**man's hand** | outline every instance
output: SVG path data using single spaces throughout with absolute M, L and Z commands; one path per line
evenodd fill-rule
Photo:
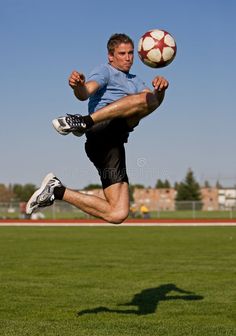
M 86 100 L 100 88 L 99 83 L 98 83 L 95 81 L 90 81 L 86 82 L 86 79 L 84 74 L 76 71 L 73 71 L 69 77 L 68 81 L 70 86 L 73 90 L 74 94 L 78 99 L 82 101 Z
M 84 85 L 85 83 L 85 78 L 84 74 L 80 73 L 76 71 L 73 71 L 70 76 L 69 79 L 69 84 L 73 90 L 74 89 L 75 89 Z
M 165 78 L 161 76 L 158 76 L 153 79 L 152 84 L 155 90 L 158 91 L 163 91 L 167 89 L 169 85 L 169 83 Z

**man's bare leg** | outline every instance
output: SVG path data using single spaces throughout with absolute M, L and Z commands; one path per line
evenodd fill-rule
M 155 94 L 151 92 L 144 92 L 124 97 L 100 109 L 92 114 L 91 116 L 95 124 L 102 121 L 109 120 L 116 118 L 127 118 L 134 117 L 139 120 L 140 120 L 158 108 L 164 99 L 165 91 L 161 91 Z
M 161 89 L 163 90 L 146 91 L 136 94 L 126 96 L 96 111 L 90 115 L 85 116 L 71 115 L 57 118 L 52 121 L 54 127 L 60 134 L 65 135 L 69 134 L 71 132 L 78 136 L 82 135 L 85 132 L 95 124 L 101 122 L 111 120 L 117 118 L 135 119 L 135 125 L 143 118 L 148 115 L 154 111 L 159 107 L 163 100 L 165 95 L 165 89 Z M 160 79 L 164 81 L 163 85 L 168 85 L 164 79 Z
M 127 217 L 129 213 L 129 188 L 127 182 L 120 182 L 112 185 L 104 189 L 104 193 L 105 199 L 97 196 L 84 194 L 79 192 L 68 189 L 66 189 L 63 197 L 63 201 L 65 201 L 77 207 L 83 211 L 91 215 L 104 220 L 111 223 L 118 224 L 122 223 Z

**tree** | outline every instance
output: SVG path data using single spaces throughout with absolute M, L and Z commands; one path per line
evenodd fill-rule
M 156 183 L 155 188 L 159 189 L 163 188 L 163 183 L 161 179 L 158 179 Z
M 14 195 L 11 189 L 11 188 L 6 187 L 4 184 L 0 184 L 0 202 L 10 202 L 14 197 Z
M 204 187 L 206 188 L 210 188 L 211 187 L 209 181 L 206 180 L 204 183 Z
M 218 189 L 222 189 L 223 188 L 218 179 L 216 183 L 216 188 Z
M 155 188 L 160 189 L 166 188 L 167 189 L 171 188 L 171 186 L 170 182 L 166 179 L 164 182 L 160 179 L 158 179 L 156 183 Z
M 143 189 L 146 187 L 142 184 L 133 184 L 133 186 L 132 184 L 133 188 Z
M 23 185 L 19 184 L 15 184 L 12 186 L 12 190 L 14 194 L 14 198 L 18 201 L 23 202 L 27 202 L 31 196 L 36 190 L 37 189 L 35 185 L 33 184 L 27 184 Z
M 86 186 L 82 189 L 86 191 L 91 190 L 98 189 L 102 189 L 102 188 L 101 184 L 90 184 Z
M 134 194 L 133 196 L 134 192 L 135 187 L 136 188 L 140 189 L 144 189 L 145 188 L 144 185 L 140 184 L 129 184 L 129 196 L 131 204 L 133 201 L 134 203 Z
M 194 202 L 192 201 L 198 202 L 197 205 L 196 209 L 201 209 L 202 205 L 201 200 L 201 195 L 200 186 L 195 179 L 193 171 L 189 169 L 183 182 L 181 182 L 178 186 L 176 200 L 178 202 L 183 201 L 187 201 Z M 192 203 L 187 206 L 186 202 L 185 205 L 183 205 L 185 209 L 192 207 Z M 177 203 L 176 206 L 179 210 L 180 208 L 180 204 Z
M 175 182 L 174 185 L 174 189 L 177 191 L 179 187 L 179 183 L 177 182 Z
M 168 189 L 172 187 L 171 186 L 170 182 L 166 179 L 164 182 L 164 188 Z

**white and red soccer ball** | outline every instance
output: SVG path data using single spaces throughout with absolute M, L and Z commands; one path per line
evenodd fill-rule
M 138 53 L 140 58 L 143 63 L 150 67 L 155 68 L 159 68 L 164 67 L 170 64 L 174 59 L 176 55 L 177 48 L 175 40 L 171 34 L 164 30 L 156 29 L 147 32 L 143 35 L 139 41 L 138 48 Z

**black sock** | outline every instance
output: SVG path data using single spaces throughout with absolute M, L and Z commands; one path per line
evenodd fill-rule
M 85 115 L 87 116 L 83 116 L 83 120 L 86 125 L 87 130 L 88 129 L 91 128 L 94 124 L 94 122 L 91 116 L 89 115 Z
M 62 200 L 66 189 L 64 186 L 58 186 L 60 187 L 55 187 L 54 189 L 54 193 L 55 199 L 60 200 Z

